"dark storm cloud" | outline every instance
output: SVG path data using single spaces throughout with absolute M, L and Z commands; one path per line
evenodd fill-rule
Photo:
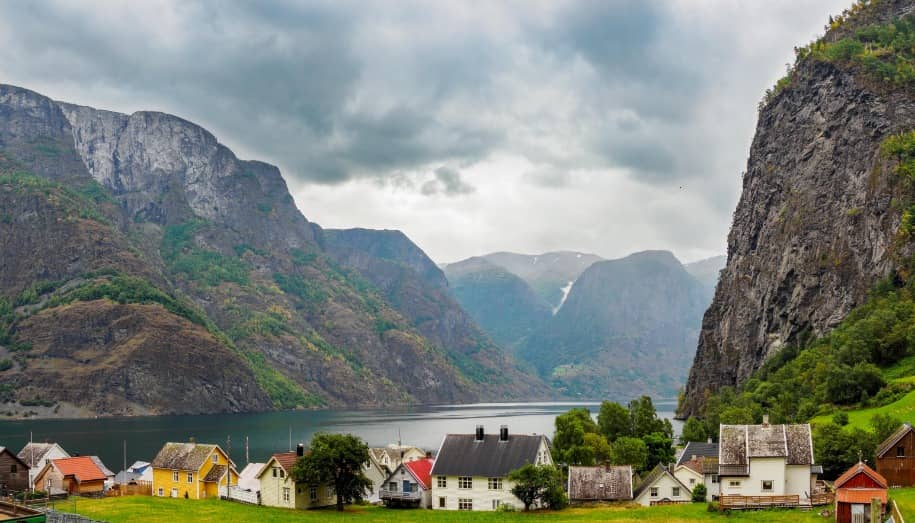
M 442 166 L 434 171 L 434 179 L 428 181 L 422 185 L 421 190 L 422 194 L 428 195 L 432 195 L 441 193 L 447 196 L 456 196 L 470 194 L 474 192 L 475 188 L 463 180 L 460 172 L 452 167 Z

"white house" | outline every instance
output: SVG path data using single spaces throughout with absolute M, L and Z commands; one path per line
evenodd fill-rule
M 433 461 L 430 457 L 417 460 L 407 461 L 400 464 L 385 480 L 383 487 L 380 491 L 380 499 L 388 506 L 401 506 L 425 508 L 431 508 L 431 472 Z
M 464 510 L 491 511 L 507 504 L 520 509 L 524 504 L 511 493 L 512 483 L 505 477 L 511 472 L 528 464 L 553 464 L 548 439 L 541 435 L 510 435 L 507 426 L 501 426 L 499 434 L 486 435 L 482 426 L 478 426 L 474 434 L 450 434 L 445 436 L 438 452 L 431 472 L 432 480 L 432 508 L 438 510 Z
M 304 447 L 298 444 L 297 451 L 274 454 L 261 469 L 257 476 L 260 483 L 260 501 L 262 505 L 294 509 L 307 509 L 334 505 L 336 501 L 336 495 L 332 485 L 308 485 L 301 483 L 296 483 L 291 474 L 298 458 L 304 456 Z
M 719 444 L 710 442 L 705 443 L 689 442 L 680 455 L 674 467 L 674 475 L 682 482 L 692 490 L 699 483 L 704 484 L 707 490 L 707 499 L 711 501 L 717 500 L 720 493 L 718 474 L 718 464 Z
M 402 463 L 426 458 L 427 454 L 423 449 L 409 445 L 391 444 L 385 447 L 375 447 L 369 449 L 369 461 L 363 466 L 363 472 L 373 485 L 366 494 L 366 499 L 370 502 L 376 502 L 380 500 L 379 493 L 387 477 Z
M 654 504 L 685 502 L 691 501 L 691 490 L 670 472 L 669 468 L 659 464 L 650 472 L 646 476 L 633 492 L 634 501 L 644 506 L 650 506 Z
M 30 487 L 34 487 L 34 482 L 35 478 L 42 468 L 53 460 L 67 458 L 71 457 L 58 443 L 27 443 L 18 454 L 17 457 L 29 465 L 29 481 Z
M 810 424 L 770 425 L 766 416 L 762 425 L 720 425 L 719 476 L 721 496 L 731 495 L 752 496 L 787 496 L 796 495 L 800 504 L 810 504 L 810 494 L 815 489 L 816 475 L 820 468 L 814 464 Z

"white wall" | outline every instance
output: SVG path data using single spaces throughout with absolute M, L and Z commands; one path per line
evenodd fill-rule
M 691 492 L 679 484 L 675 479 L 665 473 L 653 483 L 646 488 L 634 501 L 645 506 L 649 506 L 652 501 L 660 501 L 666 499 L 673 501 L 687 501 L 691 500 Z M 658 496 L 651 496 L 651 487 L 658 487 Z M 679 495 L 675 496 L 672 489 L 679 487 Z
M 707 499 L 711 501 L 716 498 L 720 495 L 720 481 L 714 481 L 713 482 L 714 478 L 712 474 L 705 474 L 704 477 L 704 483 L 707 488 Z
M 446 476 L 446 488 L 438 488 L 438 476 L 432 476 L 432 488 L 431 501 L 433 509 L 441 510 L 439 498 L 445 497 L 445 505 L 444 510 L 459 510 L 459 499 L 464 498 L 473 499 L 473 511 L 494 511 L 493 501 L 497 500 L 501 504 L 511 505 L 518 510 L 523 509 L 523 503 L 511 493 L 513 483 L 503 478 L 501 490 L 489 490 L 487 477 L 473 477 L 472 489 L 458 489 L 458 476 Z
M 771 495 L 785 495 L 786 481 L 785 458 L 754 458 L 750 459 L 749 477 L 721 477 L 720 482 L 721 495 L 741 495 L 748 496 Z M 763 491 L 762 482 L 766 480 L 772 480 L 772 491 Z M 740 482 L 740 486 L 731 486 L 732 481 Z
M 681 465 L 675 469 L 674 476 L 691 490 L 697 485 L 704 482 L 704 477 L 688 467 Z
M 809 465 L 791 465 L 786 467 L 786 484 L 785 493 L 789 495 L 799 495 L 801 503 L 807 500 L 811 491 L 811 474 Z

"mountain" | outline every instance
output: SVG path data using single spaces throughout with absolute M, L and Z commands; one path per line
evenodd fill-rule
M 762 102 L 739 201 L 728 238 L 728 260 L 720 278 L 712 304 L 704 316 L 698 347 L 679 414 L 683 417 L 700 413 L 705 396 L 723 387 L 741 385 L 770 358 L 788 347 L 800 347 L 807 338 L 829 332 L 863 301 L 879 279 L 904 280 L 910 271 L 912 203 L 910 173 L 898 166 L 912 157 L 915 123 L 915 84 L 908 73 L 915 58 L 909 43 L 915 32 L 911 1 L 889 0 L 859 4 L 833 21 L 825 36 L 807 47 L 799 48 L 795 65 Z
M 586 268 L 603 258 L 592 254 L 568 251 L 561 251 L 534 255 L 529 255 L 506 252 L 499 252 L 482 256 L 488 261 L 503 268 L 525 280 L 555 311 L 560 307 L 568 292 L 571 285 Z
M 721 255 L 685 264 L 684 265 L 685 270 L 708 289 L 710 300 L 718 281 L 721 270 L 726 266 L 727 256 Z
M 549 395 L 541 381 L 518 370 L 515 362 L 492 343 L 449 295 L 443 273 L 404 235 L 395 231 L 326 231 L 300 214 L 277 167 L 261 162 L 240 160 L 205 129 L 180 118 L 158 112 L 116 113 L 59 102 L 25 89 L 0 84 L 0 369 L 0 410 L 14 414 L 63 412 L 82 415 L 230 412 L 317 406 L 368 406 L 541 397 Z
M 572 287 L 567 299 L 557 313 L 522 344 L 517 357 L 536 367 L 543 377 L 560 388 L 587 398 L 628 399 L 641 393 L 673 397 L 684 380 L 693 355 L 702 313 L 707 305 L 707 296 L 702 284 L 693 278 L 669 251 L 646 251 L 615 260 L 597 262 L 584 271 Z
M 552 316 L 552 307 L 540 296 L 520 277 L 482 257 L 474 257 L 459 262 L 446 265 L 445 272 L 454 297 L 473 318 L 495 341 L 503 346 L 511 348 L 516 346 L 531 334 Z

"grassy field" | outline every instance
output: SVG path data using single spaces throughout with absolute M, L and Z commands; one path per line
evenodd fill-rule
M 889 414 L 903 421 L 915 422 L 915 391 L 912 391 L 893 403 L 879 407 L 851 411 L 847 411 L 849 418 L 849 427 L 858 427 L 871 432 L 870 418 L 876 413 Z M 823 423 L 827 423 L 832 420 L 832 415 L 814 417 L 811 421 L 812 424 Z
M 421 523 L 493 521 L 521 521 L 538 522 L 589 521 L 686 523 L 711 521 L 732 522 L 795 522 L 830 521 L 819 516 L 816 512 L 779 511 L 737 512 L 726 515 L 708 511 L 705 503 L 649 508 L 629 505 L 571 508 L 557 512 L 511 513 L 475 512 L 450 512 L 413 509 L 390 509 L 379 507 L 348 507 L 343 514 L 330 510 L 296 511 L 247 505 L 217 500 L 191 500 L 138 496 L 95 500 L 83 499 L 62 502 L 57 505 L 57 510 L 80 513 L 93 519 L 115 523 L 141 520 L 148 523 L 185 521 L 198 523 L 255 521 L 261 523 L 305 522 L 316 521 L 369 522 L 416 522 Z

